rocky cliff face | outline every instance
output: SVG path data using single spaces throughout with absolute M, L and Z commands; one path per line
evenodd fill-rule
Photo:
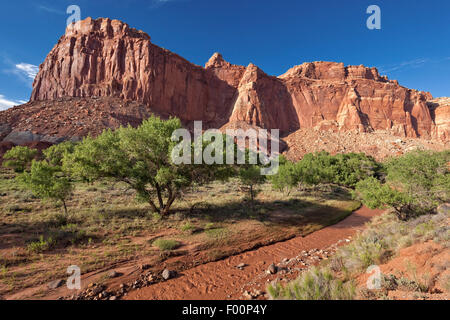
M 435 128 L 433 134 L 433 136 L 445 141 L 450 141 L 450 97 L 444 97 L 429 101 L 428 104 L 433 119 L 435 123 Z
M 432 99 L 431 94 L 408 89 L 379 75 L 377 69 L 360 66 L 345 66 L 341 63 L 325 62 L 306 63 L 295 67 L 278 77 L 269 76 L 252 63 L 246 67 L 233 65 L 225 61 L 220 54 L 214 54 L 204 67 L 196 66 L 179 56 L 153 44 L 149 36 L 117 20 L 89 18 L 80 22 L 77 28 L 69 29 L 52 50 L 42 65 L 34 83 L 31 101 L 35 102 L 70 97 L 112 97 L 140 103 L 151 112 L 180 117 L 185 123 L 195 120 L 202 120 L 210 127 L 220 127 L 230 122 L 242 122 L 269 129 L 280 129 L 283 134 L 289 134 L 301 128 L 312 128 L 321 130 L 371 132 L 381 129 L 400 136 L 449 139 L 448 113 L 439 109 L 430 109 L 426 102 Z

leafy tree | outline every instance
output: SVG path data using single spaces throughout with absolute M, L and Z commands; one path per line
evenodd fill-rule
M 257 186 L 264 183 L 267 177 L 261 174 L 261 167 L 257 165 L 244 165 L 239 169 L 238 174 L 240 182 L 249 193 L 251 202 L 253 204 L 258 191 Z
M 450 173 L 449 169 L 450 157 L 450 151 L 441 152 L 419 151 L 409 153 L 401 157 L 392 159 L 385 164 L 387 173 L 385 185 L 373 178 L 359 182 L 356 187 L 356 194 L 362 199 L 363 203 L 372 208 L 391 207 L 395 210 L 400 219 L 406 219 L 418 214 L 426 213 L 435 209 L 439 204 L 450 200 Z
M 221 165 L 194 165 L 184 164 L 176 165 L 172 163 L 171 153 L 176 143 L 172 141 L 172 135 L 175 130 L 182 128 L 180 120 L 174 118 L 164 121 L 154 115 L 137 128 L 127 127 L 122 127 L 115 131 L 107 130 L 96 138 L 88 137 L 76 146 L 73 153 L 64 158 L 64 165 L 74 176 L 91 181 L 103 178 L 124 182 L 137 192 L 138 198 L 149 203 L 153 211 L 163 215 L 167 215 L 174 201 L 181 196 L 183 190 L 195 183 L 200 184 L 220 178 L 226 179 L 228 170 Z
M 68 154 L 73 153 L 75 147 L 75 143 L 68 141 L 69 142 L 65 142 L 55 145 L 54 145 L 43 151 L 44 156 L 48 163 L 55 166 L 62 166 L 64 157 Z
M 450 151 L 439 152 L 425 151 L 415 151 L 407 154 L 401 157 L 393 159 L 387 162 L 386 166 L 387 172 L 386 181 L 393 187 L 403 192 L 413 199 L 416 204 L 425 210 L 429 210 L 439 205 L 439 204 L 450 200 Z
M 357 182 L 356 189 L 356 193 L 363 203 L 363 204 L 372 209 L 381 208 L 392 207 L 395 211 L 398 217 L 405 220 L 405 211 L 410 208 L 408 207 L 411 201 L 406 194 L 392 188 L 386 184 L 382 184 L 380 181 L 373 177 Z
M 42 199 L 51 199 L 61 201 L 63 205 L 65 214 L 67 214 L 66 198 L 72 193 L 72 185 L 69 178 L 63 173 L 61 166 L 55 166 L 46 161 L 39 161 L 33 160 L 30 171 L 22 173 L 18 178 L 24 185 L 26 187 L 32 191 L 34 195 Z
M 333 156 L 328 153 L 323 151 L 318 153 L 308 154 L 300 161 L 296 165 L 295 173 L 299 175 L 298 179 L 303 183 L 308 185 L 329 184 L 334 184 L 353 189 L 358 182 L 372 176 L 378 175 L 382 167 L 371 157 L 367 156 L 363 153 L 359 154 L 354 153 L 344 154 L 338 154 Z
M 273 175 L 268 178 L 272 184 L 272 187 L 280 191 L 285 191 L 289 194 L 291 189 L 299 184 L 300 180 L 300 175 L 298 174 L 298 170 L 295 164 L 287 159 L 283 156 L 279 156 L 279 169 L 277 174 Z
M 334 178 L 332 183 L 342 186 L 354 188 L 358 182 L 367 178 L 380 174 L 382 168 L 373 157 L 368 156 L 363 153 L 349 153 L 347 154 L 338 154 L 332 157 L 332 169 Z
M 303 159 L 296 164 L 298 174 L 301 182 L 307 185 L 315 185 L 327 183 L 331 183 L 333 180 L 332 159 L 330 155 L 326 152 L 321 152 L 312 154 L 306 154 Z
M 38 155 L 38 151 L 34 149 L 30 149 L 29 147 L 17 146 L 5 153 L 2 159 L 7 160 L 3 164 L 4 166 L 12 169 L 18 173 L 24 172 L 31 164 L 32 160 Z

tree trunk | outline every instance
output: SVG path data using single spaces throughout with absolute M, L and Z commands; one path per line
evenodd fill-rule
M 157 193 L 158 200 L 160 205 L 160 208 L 163 209 L 164 207 L 164 203 L 162 198 L 162 194 L 160 186 L 157 183 L 155 186 Z
M 174 202 L 176 198 L 176 193 L 173 192 L 169 186 L 168 189 L 169 197 L 167 202 L 165 206 L 163 207 L 162 212 L 163 215 L 168 215 L 171 207 Z
M 63 199 L 62 201 L 64 209 L 65 214 L 67 217 L 68 213 L 68 212 L 65 200 Z
M 149 195 L 149 197 L 148 201 L 151 207 L 153 212 L 156 213 L 160 213 L 160 208 L 159 210 L 151 199 Z

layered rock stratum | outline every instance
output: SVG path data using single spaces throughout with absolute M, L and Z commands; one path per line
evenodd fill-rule
M 42 64 L 33 84 L 33 90 L 29 103 L 0 113 L 0 138 L 13 142 L 11 134 L 31 132 L 35 140 L 52 140 L 78 138 L 90 132 L 96 133 L 107 127 L 113 128 L 130 123 L 134 126 L 154 112 L 164 117 L 177 116 L 188 126 L 193 120 L 203 120 L 204 127 L 219 128 L 235 123 L 245 123 L 249 125 L 269 129 L 280 129 L 282 136 L 291 135 L 299 130 L 369 133 L 379 131 L 398 137 L 429 139 L 448 142 L 450 138 L 450 118 L 448 100 L 434 100 L 430 93 L 405 88 L 397 82 L 380 75 L 377 69 L 332 62 L 312 62 L 293 67 L 284 74 L 278 77 L 269 75 L 252 63 L 246 67 L 230 64 L 219 53 L 215 53 L 204 67 L 198 66 L 171 52 L 152 43 L 150 36 L 120 21 L 101 18 L 95 20 L 88 18 L 68 28 Z

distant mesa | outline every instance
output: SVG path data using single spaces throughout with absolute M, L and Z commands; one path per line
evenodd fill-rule
M 332 62 L 312 62 L 293 67 L 284 74 L 278 77 L 269 75 L 253 64 L 246 66 L 234 65 L 226 61 L 220 53 L 214 53 L 204 67 L 198 66 L 175 54 L 152 43 L 150 36 L 120 21 L 103 18 L 96 19 L 88 18 L 79 23 L 77 28 L 68 29 L 48 55 L 41 66 L 33 84 L 33 90 L 29 103 L 0 113 L 0 125 L 8 126 L 12 131 L 2 138 L 14 132 L 29 131 L 36 135 L 62 137 L 66 139 L 77 138 L 92 131 L 97 132 L 106 127 L 116 127 L 126 123 L 137 124 L 150 114 L 155 113 L 164 117 L 177 116 L 187 125 L 194 120 L 202 120 L 206 127 L 220 128 L 231 123 L 245 123 L 249 125 L 269 129 L 280 129 L 284 137 L 300 129 L 365 132 L 384 131 L 396 136 L 449 141 L 450 133 L 448 104 L 433 100 L 432 94 L 406 88 L 380 74 L 377 69 Z

